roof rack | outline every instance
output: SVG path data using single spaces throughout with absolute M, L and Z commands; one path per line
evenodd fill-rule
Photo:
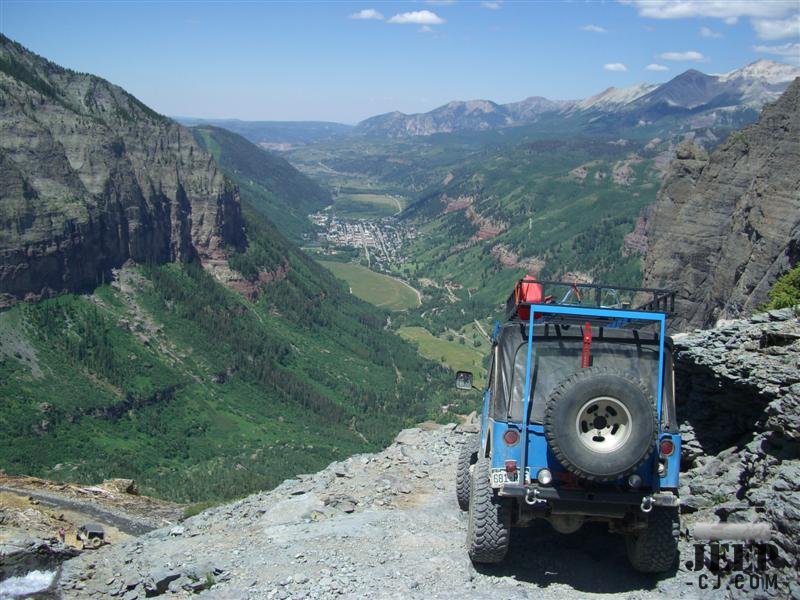
M 529 320 L 530 306 L 534 306 L 534 317 L 536 323 L 581 323 L 590 322 L 599 326 L 632 328 L 652 325 L 674 312 L 676 291 L 652 288 L 639 288 L 560 281 L 543 281 L 532 278 L 523 278 L 517 282 L 506 304 L 506 317 L 510 320 Z

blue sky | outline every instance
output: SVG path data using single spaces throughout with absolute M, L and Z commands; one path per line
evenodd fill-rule
M 350 123 L 394 109 L 409 113 L 426 111 L 454 99 L 482 98 L 506 103 L 537 94 L 553 99 L 584 98 L 607 87 L 665 81 L 691 67 L 709 73 L 726 72 L 763 57 L 800 64 L 800 2 L 728 1 L 516 2 L 506 1 L 360 2 L 63 2 L 0 0 L 0 31 L 38 53 L 62 65 L 108 78 L 163 114 L 260 120 L 330 120 Z

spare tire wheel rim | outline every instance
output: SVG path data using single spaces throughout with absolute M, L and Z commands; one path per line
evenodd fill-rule
M 632 418 L 626 406 L 616 398 L 608 396 L 600 396 L 587 401 L 578 412 L 575 425 L 578 439 L 588 449 L 594 452 L 605 454 L 616 451 L 626 444 L 631 435 L 632 427 Z

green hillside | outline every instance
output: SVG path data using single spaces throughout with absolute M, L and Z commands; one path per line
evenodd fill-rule
M 491 161 L 476 161 L 460 172 L 449 184 L 434 187 L 404 214 L 421 232 L 410 251 L 411 264 L 406 276 L 455 283 L 458 302 L 443 302 L 441 290 L 422 290 L 432 301 L 419 310 L 438 326 L 456 327 L 472 319 L 494 314 L 513 286 L 513 281 L 531 271 L 548 280 L 574 276 L 623 285 L 638 285 L 641 280 L 639 256 L 624 249 L 625 236 L 632 232 L 642 209 L 654 201 L 661 180 L 651 158 L 638 145 L 616 146 L 605 140 L 577 138 L 573 140 L 541 140 L 495 155 Z M 488 230 L 468 211 L 474 211 L 495 230 Z M 469 207 L 457 208 L 453 199 L 469 199 Z
M 239 185 L 243 196 L 247 197 L 253 207 L 276 224 L 283 233 L 294 240 L 300 240 L 303 233 L 312 231 L 313 227 L 307 218 L 308 214 L 318 211 L 331 203 L 330 194 L 311 179 L 299 172 L 284 159 L 255 145 L 243 137 L 228 130 L 208 125 L 202 125 L 192 128 L 196 141 L 206 150 L 212 154 L 225 173 Z
M 535 270 L 543 277 L 581 276 L 624 285 L 639 284 L 641 275 L 638 255 L 624 248 L 624 237 L 632 232 L 642 209 L 654 201 L 662 177 L 655 165 L 670 143 L 652 138 L 662 131 L 646 127 L 617 127 L 613 133 L 583 120 L 543 119 L 535 125 L 479 132 L 466 131 L 415 138 L 380 139 L 356 136 L 295 150 L 288 156 L 298 168 L 343 191 L 371 190 L 373 194 L 385 193 L 417 197 L 399 217 L 419 229 L 415 243 L 403 250 L 409 260 L 398 273 L 423 293 L 426 299 L 420 309 L 404 318 L 404 324 L 423 326 L 436 334 L 494 314 L 518 277 Z M 444 290 L 445 281 L 452 283 L 450 293 Z
M 298 473 L 315 471 L 335 459 L 384 446 L 401 427 L 435 415 L 449 381 L 448 372 L 420 357 L 412 345 L 383 330 L 387 314 L 355 298 L 335 278 L 291 245 L 252 208 L 246 210 L 250 249 L 231 258 L 231 264 L 255 281 L 260 273 L 289 269 L 286 278 L 261 285 L 258 299 L 251 301 L 223 286 L 197 265 L 125 267 L 113 283 L 100 286 L 90 295 L 69 295 L 0 312 L 0 399 L 0 467 L 8 472 L 86 482 L 111 477 L 136 477 L 145 493 L 186 502 L 226 498 L 271 486 Z

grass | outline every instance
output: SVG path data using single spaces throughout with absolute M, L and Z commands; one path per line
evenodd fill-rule
M 419 305 L 419 299 L 416 292 L 410 287 L 397 279 L 375 272 L 361 265 L 350 263 L 343 263 L 328 261 L 319 261 L 322 265 L 331 271 L 336 277 L 345 281 L 350 287 L 354 295 L 374 305 L 396 311 L 414 308 Z
M 404 326 L 397 330 L 398 335 L 416 344 L 421 354 L 427 358 L 438 361 L 454 371 L 464 370 L 473 372 L 476 386 L 482 387 L 484 379 L 484 370 L 483 362 L 486 353 L 476 349 L 469 344 L 461 344 L 456 336 L 452 342 L 445 338 L 436 337 L 423 327 L 415 326 Z M 482 347 L 488 349 L 488 343 Z
M 336 214 L 343 217 L 360 218 L 378 218 L 395 215 L 405 207 L 405 199 L 387 194 L 356 193 L 340 195 L 334 202 L 333 209 Z

